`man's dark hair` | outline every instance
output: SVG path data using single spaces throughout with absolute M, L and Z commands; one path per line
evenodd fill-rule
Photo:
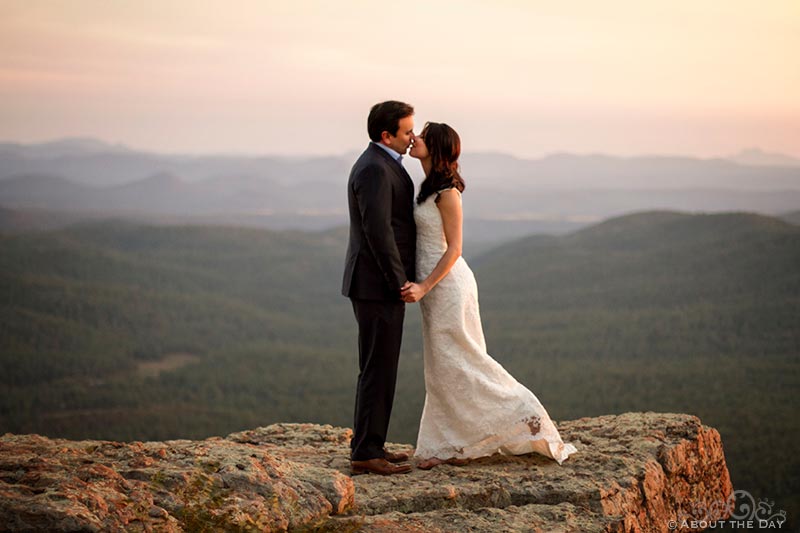
M 404 118 L 414 114 L 414 109 L 411 105 L 397 101 L 386 101 L 374 105 L 371 109 L 368 118 L 368 133 L 371 140 L 378 143 L 384 130 L 395 136 L 399 129 L 399 121 Z

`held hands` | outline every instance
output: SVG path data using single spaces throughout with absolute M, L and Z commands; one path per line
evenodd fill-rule
M 427 294 L 428 290 L 421 284 L 408 281 L 400 288 L 401 299 L 407 303 L 413 303 L 417 302 Z

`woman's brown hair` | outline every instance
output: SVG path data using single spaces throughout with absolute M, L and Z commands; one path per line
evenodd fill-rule
M 461 147 L 460 138 L 453 128 L 444 123 L 427 122 L 420 134 L 427 148 L 432 160 L 432 168 L 421 185 L 416 203 L 421 204 L 430 196 L 448 188 L 455 188 L 462 192 L 465 188 L 465 183 L 459 172 L 458 159 L 460 155 Z M 437 194 L 436 203 L 440 199 Z

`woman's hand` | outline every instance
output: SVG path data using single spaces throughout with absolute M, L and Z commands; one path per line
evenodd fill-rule
M 401 298 L 404 302 L 409 303 L 413 303 L 417 302 L 425 296 L 428 292 L 422 284 L 410 282 L 401 291 Z

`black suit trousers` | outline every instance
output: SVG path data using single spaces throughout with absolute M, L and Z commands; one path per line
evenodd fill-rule
M 394 397 L 405 310 L 405 303 L 400 300 L 367 300 L 351 298 L 356 320 L 358 324 L 359 370 L 355 404 L 354 433 L 351 443 L 351 460 L 365 460 L 384 457 L 384 448 Z

